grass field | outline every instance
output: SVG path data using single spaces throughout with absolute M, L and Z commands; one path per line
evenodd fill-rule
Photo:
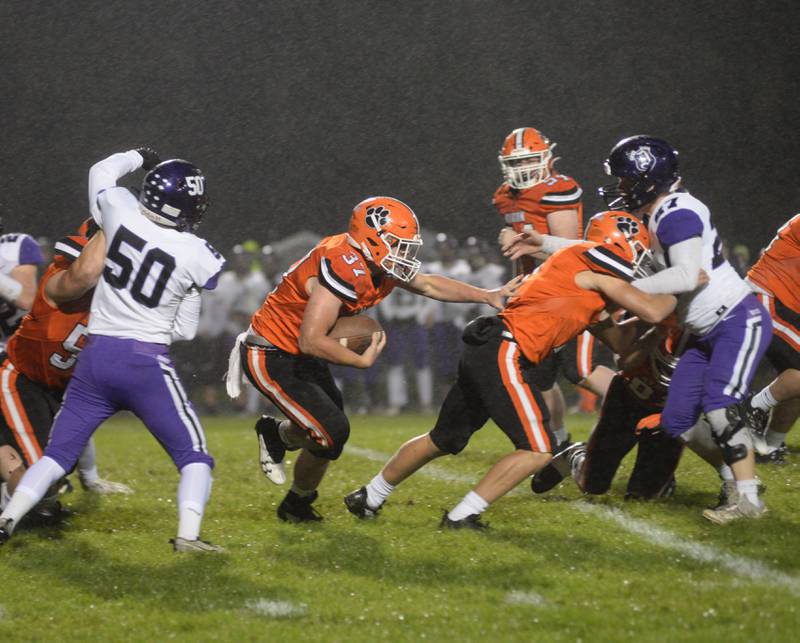
M 783 467 L 761 468 L 771 512 L 762 520 L 717 527 L 701 519 L 701 509 L 715 501 L 718 485 L 715 475 L 688 453 L 679 470 L 677 496 L 651 504 L 622 502 L 623 476 L 607 498 L 584 500 L 568 482 L 544 497 L 532 497 L 526 484 L 488 510 L 489 533 L 439 532 L 437 526 L 443 509 L 458 501 L 475 478 L 509 446 L 498 430 L 487 425 L 459 458 L 444 459 L 413 477 L 392 496 L 377 522 L 359 522 L 345 511 L 341 496 L 369 480 L 400 442 L 429 428 L 431 418 L 408 416 L 396 418 L 355 418 L 350 444 L 325 480 L 318 506 L 326 521 L 309 527 L 280 524 L 274 512 L 284 490 L 270 484 L 261 474 L 250 420 L 208 419 L 205 426 L 217 464 L 213 493 L 204 524 L 204 537 L 227 548 L 226 555 L 175 555 L 166 541 L 174 535 L 177 475 L 167 457 L 137 422 L 123 417 L 102 428 L 96 436 L 101 473 L 134 486 L 135 496 L 95 498 L 77 489 L 65 502 L 75 513 L 64 527 L 21 531 L 0 552 L 0 634 L 7 640 L 163 640 L 366 641 L 381 640 L 482 641 L 685 641 L 794 641 L 800 621 L 800 517 L 797 504 L 800 471 L 797 454 Z M 574 437 L 584 437 L 592 419 L 573 418 L 569 425 Z

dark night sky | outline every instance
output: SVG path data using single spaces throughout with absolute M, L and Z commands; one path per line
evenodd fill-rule
M 201 232 L 222 249 L 248 236 L 264 242 L 306 227 L 326 234 L 343 229 L 354 203 L 373 193 L 391 194 L 410 202 L 426 227 L 451 231 L 461 237 L 476 233 L 494 236 L 500 221 L 490 207 L 490 196 L 501 178 L 495 155 L 504 136 L 516 126 L 534 125 L 558 143 L 559 169 L 577 178 L 587 191 L 587 214 L 602 208 L 594 189 L 605 181 L 600 164 L 613 143 L 623 136 L 646 132 L 667 138 L 680 150 L 684 176 L 693 192 L 709 204 L 723 235 L 756 248 L 768 242 L 777 226 L 800 209 L 798 130 L 800 123 L 798 4 L 786 1 L 641 2 L 599 1 L 305 2 L 104 2 L 7 2 L 0 5 L 1 204 L 7 228 L 57 236 L 71 231 L 87 213 L 86 174 L 91 164 L 110 153 L 149 143 L 163 155 L 188 158 L 204 169 L 213 203 Z

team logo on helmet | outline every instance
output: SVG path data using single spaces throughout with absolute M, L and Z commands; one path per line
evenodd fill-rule
M 634 162 L 638 171 L 643 172 L 647 172 L 655 167 L 656 160 L 649 146 L 643 146 L 627 152 L 628 159 Z
M 380 206 L 368 208 L 366 214 L 366 222 L 368 226 L 376 230 L 380 230 L 382 229 L 391 222 L 389 210 L 386 207 Z
M 617 229 L 627 237 L 631 238 L 639 233 L 639 225 L 637 221 L 629 217 L 617 217 L 616 224 Z

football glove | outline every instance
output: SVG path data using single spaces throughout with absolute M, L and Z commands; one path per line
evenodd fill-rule
M 149 147 L 139 147 L 134 150 L 141 155 L 143 159 L 142 168 L 143 170 L 148 171 L 152 169 L 162 161 L 156 151 Z

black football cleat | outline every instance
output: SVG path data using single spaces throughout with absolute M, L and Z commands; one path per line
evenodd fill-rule
M 6 542 L 10 539 L 13 532 L 14 522 L 10 519 L 0 519 L 0 546 Z
M 284 460 L 287 449 L 279 433 L 279 422 L 274 418 L 264 415 L 255 423 L 255 430 L 259 443 L 259 458 L 262 471 L 271 482 L 282 486 L 286 481 L 286 474 Z
M 765 435 L 771 416 L 771 411 L 756 408 L 751 405 L 753 395 L 748 395 L 745 399 L 740 402 L 737 406 L 740 418 L 749 429 L 757 434 L 761 435 Z
M 306 522 L 317 522 L 324 519 L 311 504 L 318 498 L 318 494 L 317 490 L 308 496 L 302 497 L 290 490 L 278 507 L 277 514 L 282 521 L 295 523 Z
M 788 449 L 783 442 L 779 447 L 773 448 L 765 453 L 761 453 L 757 450 L 755 454 L 755 459 L 758 464 L 786 465 L 786 455 L 788 455 Z
M 484 530 L 489 529 L 489 524 L 481 522 L 479 514 L 472 514 L 460 520 L 455 521 L 450 519 L 446 509 L 440 522 L 440 528 L 447 529 L 457 529 Z
M 368 506 L 367 499 L 368 497 L 366 487 L 363 486 L 359 489 L 352 492 L 344 497 L 344 502 L 349 512 L 360 519 L 371 519 L 377 517 L 381 507 L 373 509 Z

